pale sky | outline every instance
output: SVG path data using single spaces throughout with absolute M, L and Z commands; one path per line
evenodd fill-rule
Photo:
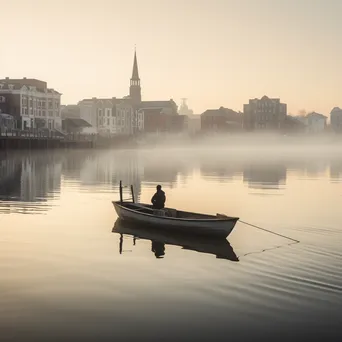
M 181 97 L 187 97 L 189 106 L 198 114 L 209 108 L 228 107 L 240 111 L 248 99 L 263 96 L 278 97 L 288 105 L 288 112 L 295 114 L 302 109 L 328 114 L 334 106 L 342 106 L 342 0 L 336 0 L 103 0 L 92 1 L 88 0 L 0 0 L 2 35 L 1 33 L 0 77 L 31 77 L 47 81 L 49 86 L 63 93 L 62 103 L 71 104 L 88 97 L 121 97 L 127 95 L 132 68 L 134 49 L 136 44 L 143 100 L 166 100 L 173 98 L 179 105 Z

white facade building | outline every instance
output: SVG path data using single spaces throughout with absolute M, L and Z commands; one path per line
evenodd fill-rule
M 311 113 L 310 113 L 305 116 L 296 116 L 296 118 L 300 121 L 305 124 L 307 133 L 318 133 L 322 132 L 326 129 L 327 121 L 327 117 L 319 113 L 313 112 Z
M 337 107 L 333 108 L 330 114 L 330 120 L 331 128 L 336 132 L 342 132 L 342 109 L 338 108 L 340 107 Z
M 115 110 L 113 110 L 113 99 L 99 99 L 95 97 L 91 99 L 84 99 L 78 103 L 79 111 L 80 118 L 84 120 L 89 123 L 93 127 L 86 129 L 91 133 L 98 133 L 102 135 L 107 135 L 116 134 L 116 123 Z
M 133 133 L 133 128 L 132 123 L 134 119 L 133 114 L 134 116 L 134 113 L 132 105 L 127 101 L 122 101 L 116 104 L 116 133 L 122 135 L 129 135 Z
M 104 136 L 125 135 L 130 135 L 144 130 L 144 112 L 136 110 L 129 99 L 119 99 L 115 98 L 109 99 L 101 99 L 94 98 L 82 100 L 78 104 L 80 111 L 80 118 L 92 125 L 95 133 L 98 133 Z
M 61 94 L 60 94 L 52 89 L 47 89 L 44 95 L 38 91 L 35 87 L 29 87 L 24 86 L 22 89 L 21 98 L 21 112 L 23 124 L 23 127 L 32 128 L 44 127 L 50 129 L 56 129 L 61 130 L 61 117 L 60 100 Z
M 137 120 L 136 123 L 137 130 L 140 132 L 143 132 L 144 130 L 144 111 L 142 110 L 138 110 L 136 113 Z
M 47 88 L 47 83 L 36 79 L 11 79 L 8 78 L 0 80 L 0 94 L 1 98 L 0 107 L 0 112 L 12 115 L 17 121 L 17 127 L 24 129 L 31 128 L 36 128 L 61 129 L 61 108 L 60 106 L 61 94 L 53 89 Z
M 120 100 L 116 103 L 116 112 L 117 134 L 129 135 L 134 134 L 138 132 L 142 132 L 144 129 L 144 111 L 135 109 L 129 100 L 124 99 Z
M 117 123 L 115 109 L 115 105 L 114 105 L 112 100 L 106 99 L 102 99 L 104 100 L 98 100 L 96 104 L 97 118 L 97 129 L 99 134 L 104 135 L 110 136 L 111 135 L 115 135 L 117 132 Z
M 80 118 L 86 121 L 87 122 L 95 129 L 95 130 L 97 134 L 97 111 L 96 104 L 97 100 L 98 99 L 95 98 L 91 99 L 85 99 L 79 102 L 78 106 L 80 110 Z

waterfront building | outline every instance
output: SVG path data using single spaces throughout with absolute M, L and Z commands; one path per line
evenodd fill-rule
M 44 128 L 61 130 L 61 110 L 60 105 L 61 97 L 61 93 L 51 88 L 48 88 L 46 82 L 34 79 L 22 78 L 24 79 L 12 79 L 8 78 L 0 79 L 0 113 L 8 114 L 14 117 L 18 129 L 29 129 Z
M 330 114 L 330 124 L 333 131 L 337 133 L 341 133 L 342 131 L 342 109 L 338 108 L 340 107 L 336 107 L 334 108 L 333 108 Z
M 243 117 L 243 126 L 245 130 L 279 130 L 283 128 L 287 114 L 287 104 L 281 103 L 279 98 L 271 98 L 264 96 L 260 99 L 250 99 L 248 104 L 244 104 Z

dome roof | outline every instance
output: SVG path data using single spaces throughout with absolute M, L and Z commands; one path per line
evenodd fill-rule
M 338 107 L 334 107 L 331 112 L 332 113 L 337 112 L 341 112 L 342 110 L 342 109 Z

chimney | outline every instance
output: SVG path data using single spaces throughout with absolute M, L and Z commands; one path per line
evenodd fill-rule
M 7 80 L 9 80 L 9 77 L 4 78 Z
M 22 78 L 25 80 L 28 78 L 24 77 Z

